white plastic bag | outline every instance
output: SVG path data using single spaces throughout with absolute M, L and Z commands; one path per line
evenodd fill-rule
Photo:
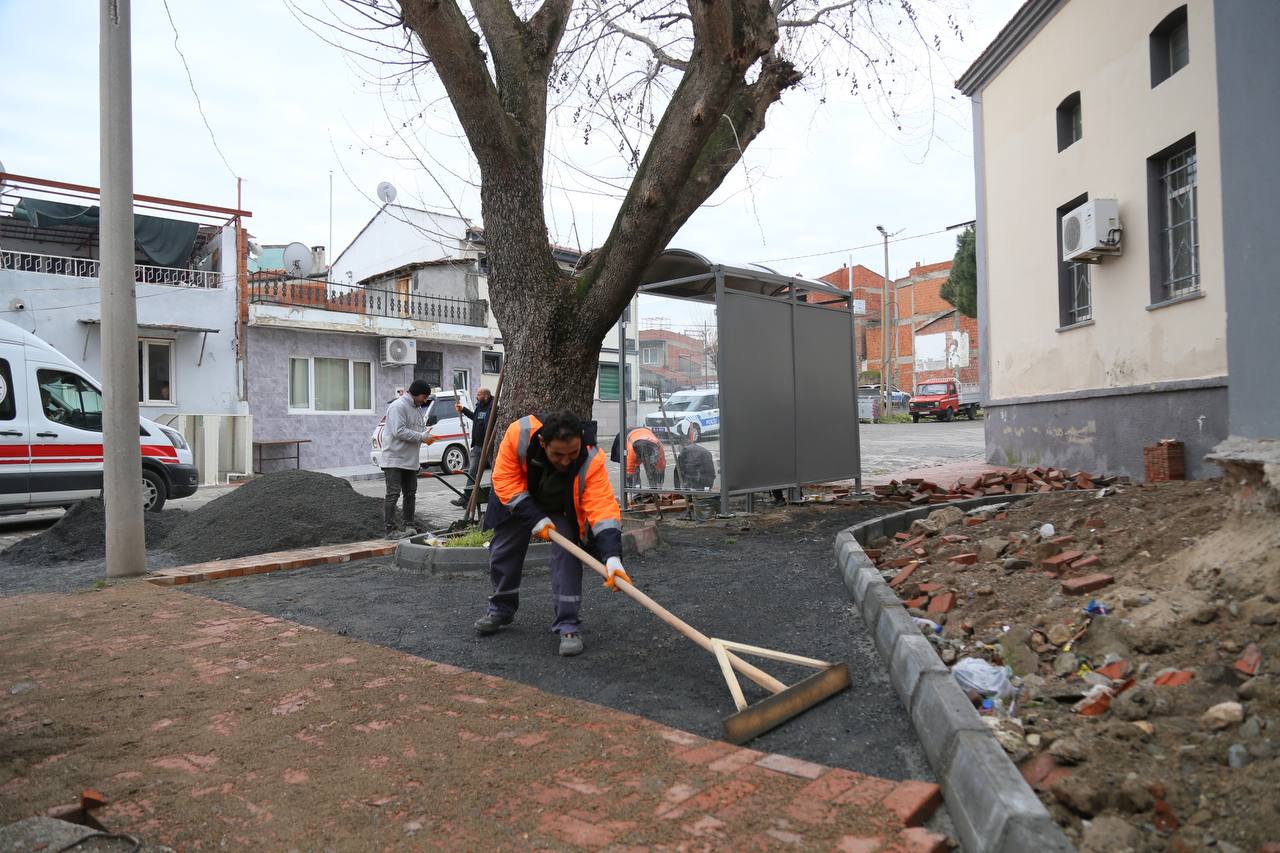
M 1017 691 L 1010 680 L 1010 670 L 1006 667 L 998 667 L 980 658 L 966 657 L 957 662 L 952 669 L 952 673 L 962 688 L 967 691 L 974 691 L 985 697 L 996 696 L 1006 700 L 1011 699 Z

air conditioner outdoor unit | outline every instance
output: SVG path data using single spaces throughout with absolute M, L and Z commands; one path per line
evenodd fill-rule
M 1095 261 L 1105 256 L 1116 256 L 1122 254 L 1120 245 L 1122 232 L 1119 215 L 1118 201 L 1114 199 L 1096 199 L 1086 202 L 1062 217 L 1062 226 L 1063 261 Z
M 416 364 L 416 340 L 409 338 L 386 338 L 381 340 L 381 361 L 383 365 L 395 365 Z

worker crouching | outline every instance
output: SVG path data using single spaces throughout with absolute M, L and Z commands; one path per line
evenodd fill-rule
M 492 499 L 487 504 L 484 527 L 495 531 L 489 550 L 493 594 L 489 597 L 488 612 L 474 624 L 479 636 L 492 635 L 511 622 L 518 607 L 523 566 L 531 535 L 550 541 L 551 530 L 584 547 L 606 562 L 609 577 L 605 585 L 614 588 L 614 578 L 628 579 L 621 562 L 621 512 L 610 483 L 605 460 L 595 444 L 594 422 L 584 422 L 568 411 L 541 418 L 530 414 L 508 426 L 499 448 L 492 477 Z M 582 563 L 559 546 L 554 548 L 551 559 L 551 577 L 554 611 L 553 631 L 560 635 L 559 654 L 570 657 L 584 651 L 581 635 Z

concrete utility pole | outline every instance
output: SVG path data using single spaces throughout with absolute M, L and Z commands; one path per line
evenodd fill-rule
M 106 515 L 106 574 L 108 578 L 141 575 L 146 569 L 139 440 L 138 373 L 138 342 L 135 297 L 131 87 L 130 0 L 100 0 L 100 289 L 102 350 L 104 470 L 103 492 Z
M 881 385 L 885 413 L 892 416 L 892 395 L 891 390 L 893 371 L 890 361 L 891 334 L 896 338 L 896 331 L 891 325 L 893 314 L 891 300 L 891 286 L 889 272 L 889 262 L 888 243 L 890 238 L 901 231 L 890 234 L 882 225 L 877 225 L 876 229 L 882 236 L 884 244 L 884 279 L 882 289 L 882 360 Z

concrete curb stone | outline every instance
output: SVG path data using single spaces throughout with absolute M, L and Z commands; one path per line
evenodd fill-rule
M 952 676 L 863 550 L 860 543 L 906 530 L 914 520 L 926 517 L 941 506 L 931 505 L 883 516 L 839 532 L 835 538 L 836 559 L 848 591 L 890 672 L 890 680 L 908 712 L 928 759 L 942 785 L 945 800 L 964 849 L 978 853 L 1015 853 L 1033 848 L 1045 853 L 1073 851 L 1072 845 L 1007 756 Z M 1000 495 L 947 503 L 964 509 L 1012 502 L 1025 496 Z

